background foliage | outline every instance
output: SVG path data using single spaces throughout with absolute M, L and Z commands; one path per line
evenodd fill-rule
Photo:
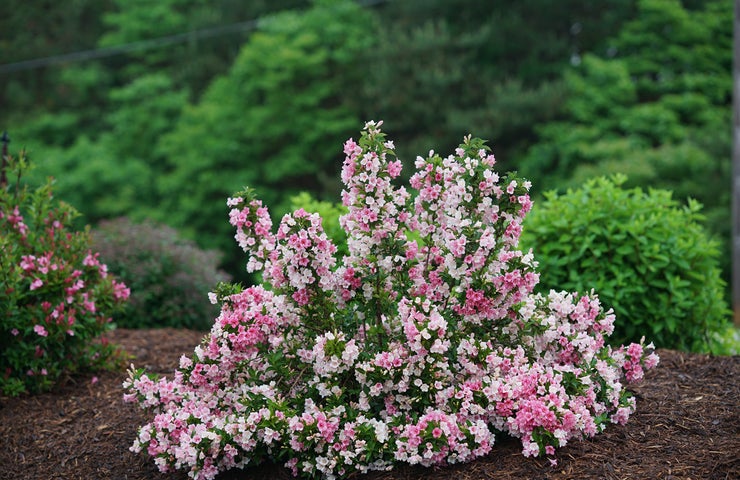
M 92 233 L 93 246 L 98 251 L 112 273 L 125 282 L 132 292 L 122 312 L 115 317 L 116 326 L 124 328 L 143 328 L 170 327 L 208 330 L 213 321 L 219 310 L 207 300 L 207 294 L 220 282 L 228 282 L 229 276 L 216 268 L 220 255 L 214 251 L 203 251 L 193 242 L 180 237 L 178 232 L 170 227 L 149 221 L 135 223 L 122 216 L 117 219 L 102 221 Z
M 676 199 L 694 198 L 703 204 L 709 230 L 722 239 L 725 279 L 729 271 L 730 199 L 732 84 L 730 73 L 732 65 L 732 4 L 728 2 L 702 2 L 702 9 L 683 8 L 678 0 L 644 0 L 639 2 L 636 16 L 625 24 L 619 34 L 612 40 L 606 58 L 586 53 L 579 68 L 566 71 L 564 77 L 570 96 L 558 120 L 539 127 L 539 140 L 528 152 L 521 162 L 521 173 L 540 180 L 534 183 L 543 191 L 577 186 L 588 178 L 604 174 L 623 173 L 630 177 L 626 186 L 647 186 L 672 190 Z
M 157 2 L 113 0 L 45 4 L 43 16 L 34 2 L 7 0 L 0 22 L 0 129 L 8 129 L 37 165 L 32 182 L 55 176 L 57 195 L 77 207 L 90 225 L 124 215 L 136 222 L 151 219 L 176 229 L 206 249 L 222 250 L 222 267 L 238 280 L 252 282 L 243 269 L 245 257 L 233 247 L 227 227 L 225 197 L 245 185 L 252 186 L 279 217 L 290 207 L 290 198 L 303 190 L 319 201 L 336 198 L 339 188 L 339 145 L 365 121 L 384 119 L 387 132 L 399 143 L 398 157 L 408 166 L 432 147 L 450 151 L 466 133 L 490 139 L 501 170 L 516 170 L 532 180 L 536 192 L 576 188 L 589 178 L 625 172 L 625 187 L 653 187 L 673 191 L 673 198 L 686 205 L 690 196 L 702 204 L 708 233 L 720 241 L 723 279 L 729 280 L 729 215 L 731 132 L 732 3 L 722 0 L 565 0 L 557 2 L 546 0 L 397 0 L 358 2 L 347 0 L 297 0 L 249 1 L 164 0 Z M 2 69 L 12 62 L 124 45 L 124 54 L 44 65 L 33 69 Z

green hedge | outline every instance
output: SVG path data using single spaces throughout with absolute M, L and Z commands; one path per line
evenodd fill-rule
M 541 276 L 539 288 L 543 291 L 555 286 L 568 290 L 595 289 L 603 304 L 613 307 L 617 317 L 611 341 L 618 344 L 638 340 L 642 335 L 653 340 L 656 346 L 692 351 L 716 351 L 722 349 L 716 339 L 728 329 L 729 311 L 725 297 L 725 283 L 720 277 L 718 242 L 708 236 L 700 213 L 701 205 L 691 199 L 685 207 L 672 198 L 671 192 L 663 190 L 626 189 L 622 187 L 627 177 L 617 175 L 608 179 L 603 177 L 589 180 L 581 188 L 568 190 L 566 194 L 548 193 L 540 204 L 536 204 L 524 225 L 523 246 L 534 249 L 535 258 L 539 261 Z

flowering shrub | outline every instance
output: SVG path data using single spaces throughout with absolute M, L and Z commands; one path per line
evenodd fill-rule
M 320 217 L 300 209 L 283 217 L 275 232 L 267 210 L 248 189 L 227 201 L 238 244 L 249 253 L 248 271 L 261 270 L 266 286 L 253 286 L 239 292 L 221 290 L 213 294 L 223 307 L 210 332 L 191 357 L 183 356 L 173 379 L 156 379 L 132 367 L 125 398 L 155 412 L 154 420 L 140 428 L 133 451 L 147 450 L 161 470 L 189 469 L 191 477 L 210 480 L 223 470 L 271 460 L 283 461 L 295 476 L 335 478 L 369 470 L 390 469 L 397 461 L 427 466 L 468 461 L 489 453 L 499 431 L 521 438 L 524 455 L 549 455 L 572 439 L 596 435 L 610 423 L 625 423 L 636 406 L 622 382 L 639 380 L 659 359 L 641 343 L 612 349 L 603 339 L 613 330 L 614 315 L 602 309 L 596 296 L 552 291 L 545 295 L 532 294 L 538 278 L 532 253 L 516 250 L 523 220 L 530 208 L 529 183 L 513 176 L 500 177 L 494 170 L 495 159 L 482 140 L 467 137 L 453 155 L 419 157 L 410 183 L 417 195 L 393 184 L 402 167 L 377 123 L 368 122 L 358 143 L 346 141 L 342 199 L 349 212 L 340 219 L 348 238 L 348 255 L 336 259 L 336 248 L 323 231 Z
M 90 240 L 87 232 L 73 231 L 69 225 L 77 213 L 71 206 L 53 201 L 51 182 L 33 191 L 19 184 L 27 163 L 22 153 L 18 159 L 9 159 L 9 171 L 17 175 L 15 185 L 0 185 L 0 333 L 0 393 L 13 396 L 26 392 L 37 392 L 50 389 L 63 375 L 83 369 L 113 366 L 116 350 L 104 339 L 96 339 L 109 328 L 110 315 L 128 296 L 129 292 L 126 286 L 107 274 L 107 268 L 89 246 Z

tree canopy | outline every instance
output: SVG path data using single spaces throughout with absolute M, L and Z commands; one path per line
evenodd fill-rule
M 467 132 L 489 140 L 503 169 L 518 170 L 542 190 L 574 187 L 593 176 L 618 172 L 628 175 L 628 185 L 670 189 L 681 201 L 690 196 L 703 203 L 712 233 L 728 238 L 730 146 L 732 6 L 722 0 L 559 1 L 414 0 L 366 2 L 343 0 L 285 0 L 241 2 L 230 0 L 97 1 L 89 0 L 46 5 L 42 16 L 33 2 L 9 0 L 0 21 L 0 105 L 12 139 L 28 149 L 36 167 L 32 180 L 55 176 L 57 196 L 75 205 L 90 224 L 120 215 L 161 221 L 184 232 L 204 247 L 224 249 L 226 269 L 239 275 L 244 261 L 229 251 L 225 199 L 233 191 L 249 185 L 281 215 L 289 208 L 290 198 L 304 190 L 320 201 L 336 197 L 339 187 L 340 145 L 367 120 L 384 120 L 387 131 L 400 144 L 398 155 L 407 166 L 430 149 L 452 150 Z M 123 46 L 119 54 L 59 63 L 52 56 L 78 51 L 94 52 Z M 3 70 L 3 65 L 36 58 L 44 59 L 40 68 Z
M 581 64 L 566 71 L 563 77 L 568 91 L 568 98 L 559 120 L 541 125 L 538 130 L 540 140 L 528 151 L 520 170 L 526 175 L 538 177 L 543 190 L 575 187 L 589 178 L 605 174 L 623 173 L 629 177 L 627 186 L 645 186 L 673 190 L 675 198 L 693 198 L 704 204 L 709 227 L 725 241 L 725 250 L 729 249 L 729 173 L 731 168 L 732 36 L 733 5 L 720 1 L 704 2 L 700 8 L 690 9 L 677 0 L 640 0 L 636 17 L 626 23 L 612 42 L 609 55 L 585 54 Z

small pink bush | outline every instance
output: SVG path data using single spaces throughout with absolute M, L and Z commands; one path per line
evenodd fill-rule
M 495 159 L 482 140 L 467 138 L 452 155 L 419 157 L 410 182 L 414 195 L 394 183 L 402 168 L 378 123 L 368 122 L 358 143 L 346 141 L 342 199 L 349 212 L 339 220 L 347 233 L 349 255 L 336 259 L 336 248 L 323 232 L 319 216 L 299 210 L 284 217 L 274 232 L 267 209 L 247 190 L 228 200 L 237 241 L 250 255 L 248 271 L 262 271 L 265 284 L 237 292 L 217 292 L 223 308 L 211 331 L 191 357 L 183 357 L 173 379 L 156 379 L 132 369 L 125 398 L 155 412 L 154 420 L 141 428 L 132 450 L 147 450 L 161 470 L 188 469 L 194 478 L 211 479 L 220 471 L 269 460 L 284 461 L 296 476 L 334 478 L 369 470 L 390 469 L 397 461 L 428 466 L 469 461 L 490 452 L 499 431 L 521 438 L 524 455 L 550 455 L 573 439 L 593 436 L 611 423 L 624 423 L 636 406 L 622 382 L 637 380 L 659 360 L 639 343 L 613 350 L 603 339 L 613 331 L 614 314 L 603 310 L 596 296 L 552 291 L 547 296 L 532 294 L 539 278 L 533 253 L 517 250 L 523 219 L 531 207 L 528 182 L 510 175 L 501 179 L 494 169 Z
M 51 182 L 33 190 L 19 183 L 27 163 L 22 153 L 18 159 L 8 158 L 8 169 L 14 181 L 9 184 L 0 184 L 0 309 L 0 393 L 11 396 L 49 390 L 63 377 L 81 370 L 118 366 L 117 350 L 99 336 L 111 328 L 111 316 L 128 297 L 129 289 L 107 272 L 107 268 L 92 249 L 89 232 L 74 230 L 72 222 L 77 213 L 72 207 L 53 199 Z

